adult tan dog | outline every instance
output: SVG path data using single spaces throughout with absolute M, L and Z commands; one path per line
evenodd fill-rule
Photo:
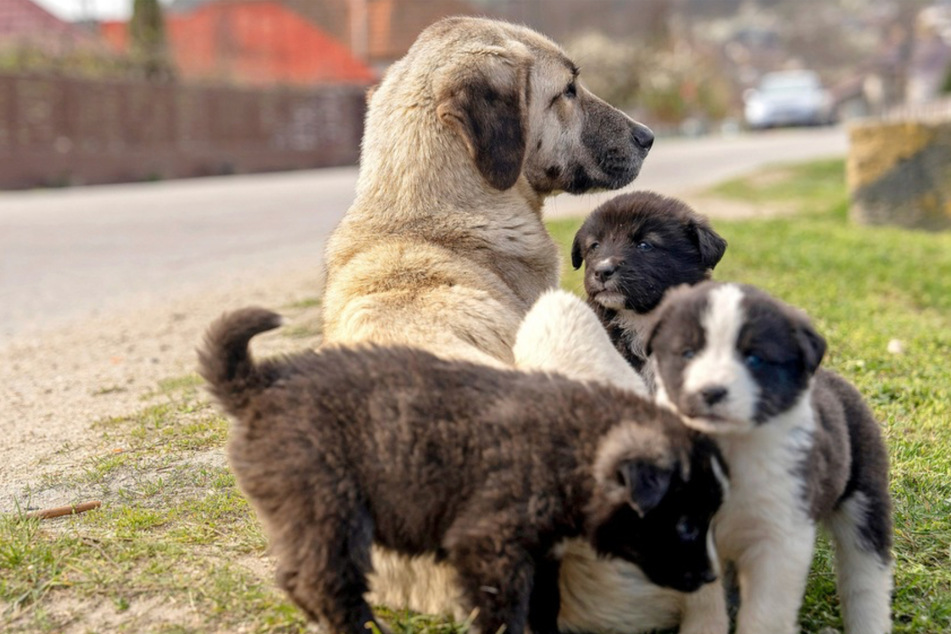
M 523 315 L 543 291 L 558 284 L 559 252 L 540 220 L 543 201 L 548 194 L 618 188 L 634 180 L 653 141 L 652 132 L 585 90 L 577 81 L 578 69 L 553 42 L 526 28 L 479 18 L 448 18 L 426 29 L 403 59 L 392 66 L 369 101 L 356 200 L 328 241 L 323 332 L 328 343 L 369 342 L 423 346 L 443 356 L 493 363 L 511 363 L 514 335 Z
M 403 59 L 392 66 L 369 100 L 356 200 L 327 243 L 323 333 L 327 344 L 370 342 L 424 347 L 441 356 L 499 365 L 511 365 L 516 332 L 523 318 L 540 294 L 558 284 L 560 255 L 540 218 L 545 197 L 563 191 L 575 193 L 621 187 L 635 178 L 652 143 L 653 133 L 578 85 L 578 69 L 553 42 L 531 30 L 501 22 L 472 18 L 449 18 L 426 29 Z M 404 559 L 375 550 L 372 602 L 433 613 L 457 613 L 456 588 L 450 568 L 434 564 L 431 558 Z

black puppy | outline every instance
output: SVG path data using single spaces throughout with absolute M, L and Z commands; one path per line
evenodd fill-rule
M 651 321 L 649 315 L 658 305 L 668 289 L 683 284 L 696 284 L 708 278 L 725 251 L 727 244 L 711 227 L 708 221 L 681 201 L 652 192 L 640 191 L 617 196 L 598 207 L 587 218 L 575 236 L 572 249 L 572 264 L 576 270 L 585 264 L 584 284 L 589 303 L 604 325 L 618 350 L 632 366 L 642 374 L 651 388 L 652 383 L 644 349 L 646 331 Z
M 361 634 L 376 619 L 365 600 L 371 543 L 411 556 L 435 553 L 458 570 L 463 597 L 478 611 L 473 625 L 484 634 L 521 634 L 528 619 L 535 634 L 557 633 L 559 545 L 566 538 L 584 536 L 598 553 L 635 562 L 654 583 L 692 592 L 716 578 L 716 557 L 707 527 L 723 498 L 723 474 L 713 442 L 683 425 L 675 414 L 627 391 L 595 383 L 580 383 L 553 374 L 519 372 L 448 360 L 412 348 L 333 348 L 255 364 L 246 349 L 251 336 L 278 326 L 279 317 L 263 309 L 248 309 L 224 316 L 210 329 L 201 358 L 201 373 L 235 423 L 227 452 L 239 484 L 266 525 L 278 563 L 278 583 L 311 618 L 323 621 L 334 634 Z

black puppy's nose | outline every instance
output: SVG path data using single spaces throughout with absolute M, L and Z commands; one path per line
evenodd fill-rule
M 701 396 L 709 407 L 721 401 L 726 397 L 728 390 L 721 386 L 712 386 L 701 389 Z
M 612 258 L 610 259 L 603 260 L 597 263 L 594 268 L 595 277 L 602 283 L 610 279 L 618 269 L 618 262 Z
M 653 132 L 647 127 L 639 124 L 635 124 L 631 133 L 634 143 L 645 150 L 649 150 L 652 146 L 655 138 Z

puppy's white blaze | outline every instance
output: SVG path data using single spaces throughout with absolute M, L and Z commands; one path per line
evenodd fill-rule
M 842 504 L 827 524 L 832 534 L 835 548 L 838 589 L 846 633 L 883 634 L 891 631 L 890 607 L 892 584 L 892 566 L 882 562 L 876 553 L 864 547 L 859 527 L 867 521 L 868 509 L 867 498 L 861 493 L 857 493 Z
M 573 294 L 560 290 L 551 290 L 541 296 L 526 315 L 518 331 L 513 349 L 516 366 L 522 369 L 534 369 L 559 373 L 572 379 L 596 381 L 609 384 L 644 396 L 648 396 L 648 389 L 644 381 L 615 349 L 603 326 L 589 306 Z
M 717 422 L 708 426 L 701 420 L 691 419 L 691 425 L 712 433 L 719 431 L 738 431 L 751 427 L 756 405 L 759 398 L 760 387 L 743 364 L 736 349 L 737 339 L 745 317 L 741 304 L 743 297 L 742 289 L 735 285 L 725 285 L 711 291 L 707 308 L 700 318 L 705 337 L 705 345 L 684 369 L 683 395 L 696 394 L 705 388 L 718 386 L 728 389 L 726 397 L 710 409 L 710 413 L 718 418 L 728 419 L 728 423 Z

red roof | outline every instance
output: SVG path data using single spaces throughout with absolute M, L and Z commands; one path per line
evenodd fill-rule
M 95 38 L 81 28 L 61 20 L 30 0 L 0 0 L 0 44 L 28 44 L 63 48 L 74 45 L 95 45 Z
M 352 56 L 348 49 L 307 20 L 275 0 L 249 0 L 245 2 L 208 3 L 191 12 L 166 15 L 166 28 L 170 50 L 180 77 L 196 79 L 219 79 L 258 84 L 285 83 L 305 84 L 322 83 L 369 83 L 377 79 L 372 70 Z M 103 37 L 118 50 L 128 50 L 128 27 L 123 21 L 101 24 Z

